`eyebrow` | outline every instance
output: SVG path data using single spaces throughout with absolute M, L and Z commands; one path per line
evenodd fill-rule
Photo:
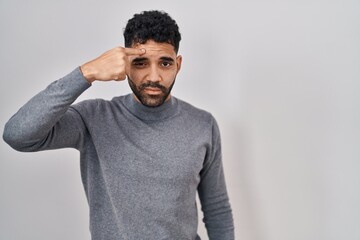
M 132 60 L 133 63 L 139 62 L 142 62 L 148 60 L 148 58 L 143 57 L 139 57 Z
M 138 57 L 134 59 L 133 58 L 132 63 L 136 63 L 146 61 L 149 59 L 145 57 Z M 160 60 L 171 62 L 175 62 L 175 60 L 173 58 L 164 56 L 159 58 L 162 59 Z
M 175 60 L 173 58 L 169 57 L 160 57 L 160 59 L 166 61 L 170 62 L 174 62 Z

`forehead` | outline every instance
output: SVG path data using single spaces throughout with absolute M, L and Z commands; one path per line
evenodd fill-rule
M 158 43 L 152 40 L 148 40 L 147 42 L 143 44 L 137 43 L 132 46 L 133 48 L 144 49 L 146 50 L 145 54 L 141 55 L 142 57 L 149 58 L 158 58 L 166 56 L 171 57 L 176 57 L 176 53 L 174 48 L 173 45 L 172 45 L 168 43 Z

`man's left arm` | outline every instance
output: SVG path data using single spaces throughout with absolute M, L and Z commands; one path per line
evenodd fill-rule
M 203 168 L 200 174 L 201 179 L 198 188 L 199 197 L 201 202 L 201 208 L 204 214 L 204 218 L 203 221 L 207 230 L 208 234 L 210 240 L 234 240 L 234 226 L 231 208 L 226 188 L 225 180 L 222 162 L 220 133 L 218 126 L 214 118 L 213 120 L 212 133 L 212 143 L 205 160 Z

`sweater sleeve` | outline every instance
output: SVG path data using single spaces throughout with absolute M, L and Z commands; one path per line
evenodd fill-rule
M 52 83 L 45 89 L 32 98 L 14 115 L 10 119 L 6 124 L 4 129 L 3 136 L 4 141 L 8 143 L 11 147 L 19 151 L 28 152 L 69 147 L 78 148 L 82 141 L 85 127 L 79 114 L 73 109 L 69 107 L 83 91 L 84 92 L 90 85 L 83 76 L 79 68 L 76 69 L 64 77 Z
M 201 202 L 201 208 L 204 214 L 204 221 L 208 234 L 210 240 L 234 240 L 234 229 L 232 213 L 226 188 L 225 180 L 222 163 L 220 134 L 218 126 L 214 118 L 213 120 L 212 135 L 212 144 L 204 162 L 204 166 L 200 174 L 201 179 L 198 188 L 199 197 Z

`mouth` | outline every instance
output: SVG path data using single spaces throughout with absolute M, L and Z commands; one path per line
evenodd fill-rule
M 157 95 L 162 93 L 162 90 L 160 88 L 154 87 L 146 87 L 145 89 L 144 87 L 144 92 L 150 95 Z

